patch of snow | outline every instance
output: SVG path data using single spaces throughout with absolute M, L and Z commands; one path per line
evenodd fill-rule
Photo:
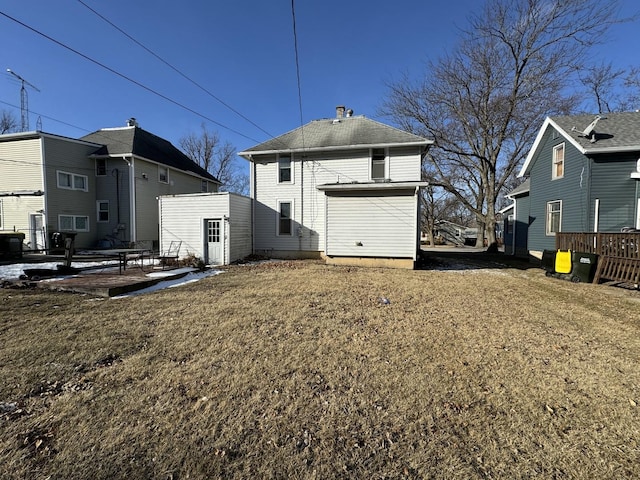
M 171 288 L 195 282 L 205 278 L 223 273 L 223 270 L 210 270 L 193 272 L 192 269 L 185 269 L 192 272 L 183 277 L 172 280 L 163 281 L 155 285 L 143 289 L 112 297 L 114 299 L 119 299 L 148 293 L 160 290 L 166 288 Z M 176 269 L 166 273 L 175 274 L 181 270 L 186 270 L 184 269 Z M 151 276 L 155 274 L 149 274 L 146 276 Z M 162 272 L 153 272 L 157 274 Z

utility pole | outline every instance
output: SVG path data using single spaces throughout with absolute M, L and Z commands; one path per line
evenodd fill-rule
M 28 97 L 27 90 L 24 85 L 31 87 L 36 91 L 40 93 L 40 90 L 32 84 L 16 73 L 11 70 L 12 69 L 7 68 L 7 72 L 17 78 L 21 83 L 21 91 L 20 89 L 21 97 L 21 131 L 24 132 L 29 130 L 29 120 Z

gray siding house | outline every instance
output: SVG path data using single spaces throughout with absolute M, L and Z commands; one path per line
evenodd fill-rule
M 44 250 L 51 247 L 53 232 L 76 232 L 76 247 L 93 249 L 101 239 L 110 236 L 121 242 L 145 241 L 158 247 L 158 215 L 157 196 L 165 194 L 210 191 L 217 191 L 219 182 L 167 141 L 141 129 L 132 121 L 125 127 L 99 130 L 80 139 L 74 139 L 41 132 L 28 132 L 0 135 L 0 230 L 24 232 L 28 250 Z
M 282 258 L 325 258 L 328 263 L 379 265 L 413 268 L 419 252 L 420 216 L 419 189 L 427 184 L 421 181 L 421 161 L 432 141 L 360 116 L 354 116 L 342 107 L 337 107 L 335 118 L 317 120 L 239 153 L 250 162 L 251 196 L 253 200 L 253 226 L 254 252 Z
M 530 182 L 528 195 L 524 192 L 520 195 L 511 194 L 515 202 L 516 211 L 524 215 L 528 209 L 527 248 L 530 253 L 539 257 L 544 249 L 555 249 L 555 232 L 619 232 L 624 228 L 640 228 L 640 112 L 625 112 L 621 113 L 610 113 L 605 116 L 583 115 L 548 117 L 543 124 L 518 176 L 528 177 Z

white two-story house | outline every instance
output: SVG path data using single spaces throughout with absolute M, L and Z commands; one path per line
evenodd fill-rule
M 419 252 L 420 220 L 420 188 L 427 185 L 421 179 L 421 166 L 423 158 L 432 141 L 357 115 L 338 106 L 335 118 L 317 120 L 239 153 L 250 162 L 251 194 L 253 201 L 253 252 L 281 258 L 326 258 L 328 263 L 390 266 L 413 268 Z

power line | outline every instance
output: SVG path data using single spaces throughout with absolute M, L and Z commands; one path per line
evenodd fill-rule
M 291 0 L 291 5 L 292 19 L 293 29 L 294 45 L 295 57 L 296 73 L 297 77 L 298 99 L 300 117 L 301 133 L 302 147 L 304 152 L 305 146 L 304 131 L 303 114 L 302 101 L 301 84 L 299 62 L 298 44 L 296 24 L 295 5 L 295 0 Z
M 182 77 L 213 98 L 228 109 L 249 123 L 271 138 L 276 138 L 250 119 L 214 94 L 181 71 L 181 70 L 174 66 L 122 29 L 116 25 L 104 16 L 89 6 L 81 0 L 76 0 L 97 16 L 117 30 L 143 49 L 177 73 Z
M 253 142 L 260 143 L 259 141 L 219 122 L 173 99 L 110 67 L 90 57 L 38 30 L 5 13 L 0 11 L 0 15 L 14 22 L 35 33 L 94 64 L 161 98 L 220 127 L 236 134 Z

